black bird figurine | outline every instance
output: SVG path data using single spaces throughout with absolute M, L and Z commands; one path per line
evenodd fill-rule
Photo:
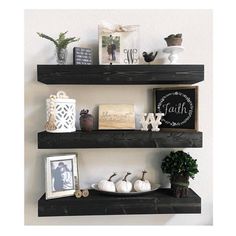
M 147 52 L 143 52 L 142 54 L 144 58 L 145 62 L 151 63 L 150 62 L 154 61 L 154 60 L 156 57 L 158 53 L 158 52 L 157 50 L 155 54 L 152 52 L 148 54 Z

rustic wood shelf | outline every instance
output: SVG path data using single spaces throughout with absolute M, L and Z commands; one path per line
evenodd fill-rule
M 38 133 L 38 149 L 50 149 L 83 148 L 185 148 L 189 147 L 194 148 L 198 148 L 202 147 L 202 132 L 150 132 L 152 131 L 147 132 L 138 130 L 94 130 L 96 131 L 88 132 L 78 131 L 70 133 L 50 133 L 45 131 Z
M 86 215 L 114 215 L 137 214 L 176 214 L 197 213 L 201 213 L 201 198 L 191 189 L 189 189 L 189 196 L 185 198 L 176 198 L 171 196 L 170 189 L 158 189 L 157 191 L 147 194 L 137 196 L 130 196 L 124 197 L 108 195 L 104 195 L 94 190 L 90 190 L 90 195 L 86 198 L 82 198 L 78 199 L 74 197 L 69 197 L 56 199 L 46 200 L 45 198 L 45 194 L 39 199 L 38 204 L 38 216 L 42 217 L 45 216 L 63 216 Z
M 93 84 L 102 85 L 119 85 L 126 84 L 124 85 L 145 84 L 194 84 L 200 82 L 204 80 L 204 65 L 195 65 L 184 65 L 37 65 L 37 80 L 43 83 L 48 84 L 85 84 L 89 85 Z

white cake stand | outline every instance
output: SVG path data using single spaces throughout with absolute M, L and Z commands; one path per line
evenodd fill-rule
M 178 59 L 178 55 L 179 53 L 184 51 L 184 48 L 181 46 L 169 46 L 164 49 L 163 50 L 164 53 L 171 54 L 168 56 L 168 60 L 170 61 L 170 64 L 174 64 L 176 63 Z

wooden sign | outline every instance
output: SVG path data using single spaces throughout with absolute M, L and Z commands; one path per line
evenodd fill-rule
M 86 48 L 74 47 L 73 52 L 73 64 L 76 65 L 91 65 L 92 63 L 92 49 L 90 48 Z
M 99 105 L 99 129 L 135 129 L 135 118 L 134 105 L 124 104 L 112 104 L 107 105 L 105 104 L 103 105 Z
M 158 88 L 154 89 L 154 113 L 165 113 L 161 120 L 162 124 L 160 126 L 161 130 L 166 129 L 175 129 L 187 131 L 196 130 L 198 129 L 198 86 L 190 86 L 186 87 L 182 87 Z

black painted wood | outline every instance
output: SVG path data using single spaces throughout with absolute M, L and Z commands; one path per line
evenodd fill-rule
M 183 148 L 190 147 L 195 148 L 202 147 L 202 132 L 150 132 L 152 131 L 147 132 L 138 130 L 94 130 L 96 131 L 88 132 L 78 131 L 70 133 L 50 133 L 45 131 L 38 133 L 38 149 L 51 149 L 58 148 L 56 149 L 75 148 Z
M 47 84 L 105 84 L 109 84 L 114 85 L 123 84 L 127 85 L 138 84 L 192 84 L 197 83 L 204 80 L 204 65 L 37 65 L 37 79 L 41 82 Z
M 174 87 L 156 88 L 154 90 L 154 113 L 163 113 L 166 115 L 162 119 L 162 124 L 160 125 L 160 129 L 169 129 L 167 130 L 178 129 L 184 131 L 194 131 L 198 130 L 198 86 L 185 86 L 181 87 L 180 86 L 173 88 Z M 172 108 L 176 108 L 175 109 L 174 113 Z M 169 105 L 169 107 L 166 111 L 166 109 Z
M 45 194 L 39 199 L 38 204 L 38 216 L 62 216 L 85 215 L 113 215 L 136 214 L 170 214 L 193 213 L 201 213 L 201 198 L 191 189 L 189 189 L 189 196 L 185 198 L 176 198 L 172 196 L 169 189 L 158 189 L 157 191 L 147 194 L 136 196 L 132 196 L 122 197 L 118 196 L 104 195 L 94 190 L 90 190 L 90 195 L 86 198 L 82 198 L 78 199 L 74 197 L 69 197 L 56 199 L 46 200 L 45 198 Z

